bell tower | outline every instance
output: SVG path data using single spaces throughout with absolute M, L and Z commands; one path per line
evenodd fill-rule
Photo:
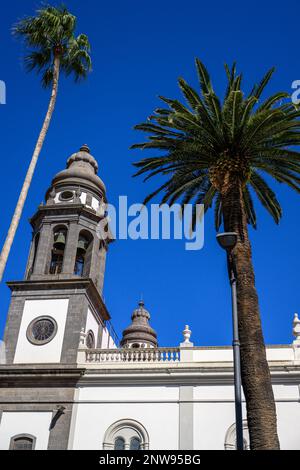
M 99 223 L 105 219 L 106 187 L 98 175 L 98 164 L 86 144 L 68 159 L 66 169 L 56 174 L 45 196 L 45 203 L 40 205 L 30 222 L 33 230 L 32 239 L 24 281 L 8 282 L 12 295 L 5 333 L 7 363 L 75 363 L 79 342 L 86 337 L 87 347 L 101 347 L 103 339 L 107 334 L 106 323 L 110 318 L 102 298 L 106 256 L 110 239 L 108 235 L 105 240 L 97 229 Z

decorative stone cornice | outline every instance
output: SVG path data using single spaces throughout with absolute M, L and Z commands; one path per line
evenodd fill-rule
M 51 292 L 51 290 L 76 290 L 81 289 L 85 290 L 87 295 L 93 304 L 96 312 L 102 320 L 110 320 L 110 315 L 105 305 L 101 296 L 94 283 L 91 279 L 76 278 L 72 279 L 53 279 L 45 275 L 45 279 L 40 280 L 10 281 L 6 283 L 12 292 L 33 291 L 46 291 Z
M 67 364 L 55 364 L 25 365 L 14 364 L 10 365 L 0 365 L 0 388 L 13 387 L 31 386 L 33 387 L 50 385 L 61 386 L 75 386 L 79 380 L 84 375 L 85 369 L 83 368 L 76 368 L 76 366 Z M 7 401 L 9 403 L 9 396 Z

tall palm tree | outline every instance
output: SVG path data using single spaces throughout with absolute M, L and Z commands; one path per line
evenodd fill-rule
M 282 214 L 280 205 L 264 174 L 300 192 L 300 154 L 290 148 L 300 143 L 300 114 L 291 103 L 285 100 L 289 95 L 281 91 L 262 101 L 261 96 L 275 69 L 269 70 L 260 83 L 255 85 L 249 95 L 245 95 L 241 90 L 242 75 L 237 74 L 235 64 L 231 69 L 225 64 L 228 83 L 224 98 L 220 100 L 214 91 L 209 74 L 200 60 L 195 59 L 200 85 L 200 94 L 180 77 L 179 86 L 186 102 L 160 97 L 167 107 L 157 109 L 147 122 L 138 125 L 134 128 L 149 134 L 147 141 L 131 146 L 135 148 L 157 150 L 158 156 L 143 159 L 133 165 L 139 169 L 135 176 L 145 174 L 147 179 L 159 174 L 167 175 L 167 181 L 145 199 L 145 204 L 158 194 L 163 192 L 162 203 L 172 204 L 177 200 L 184 211 L 184 204 L 193 203 L 194 207 L 192 221 L 195 225 L 196 204 L 204 204 L 205 211 L 214 205 L 215 223 L 217 231 L 223 222 L 225 231 L 238 232 L 238 241 L 233 253 L 238 282 L 237 286 L 241 351 L 242 381 L 247 407 L 247 416 L 252 449 L 279 449 L 279 443 L 276 427 L 276 410 L 262 331 L 248 232 L 248 225 L 256 226 L 256 216 L 253 199 L 254 194 L 278 224 Z
M 42 85 L 47 88 L 51 86 L 51 95 L 46 115 L 39 135 L 36 144 L 13 216 L 7 236 L 0 255 L 0 280 L 1 282 L 9 254 L 21 216 L 36 165 L 48 130 L 55 106 L 58 90 L 59 75 L 61 70 L 66 76 L 73 75 L 76 82 L 87 77 L 88 73 L 91 69 L 90 46 L 87 36 L 83 34 L 75 36 L 76 18 L 64 6 L 58 7 L 46 6 L 36 12 L 36 16 L 24 18 L 13 27 L 13 34 L 21 38 L 29 49 L 28 53 L 25 57 L 25 64 L 28 71 L 35 70 L 42 75 Z

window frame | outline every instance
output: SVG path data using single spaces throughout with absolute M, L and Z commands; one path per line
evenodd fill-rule
M 32 344 L 36 346 L 43 346 L 48 343 L 52 341 L 55 337 L 56 335 L 58 330 L 58 326 L 56 320 L 52 317 L 48 315 L 43 315 L 35 318 L 30 322 L 27 328 L 26 333 L 27 340 Z M 35 339 L 32 332 L 32 329 L 35 323 L 39 321 L 44 321 L 42 320 L 47 320 L 52 322 L 54 326 L 54 328 L 53 332 L 50 337 L 44 340 L 40 341 Z
M 135 420 L 127 418 L 129 419 L 122 419 L 115 422 L 107 429 L 104 435 L 102 446 L 102 450 L 114 450 L 115 441 L 118 437 L 124 439 L 125 443 L 125 451 L 130 450 L 130 443 L 133 438 L 139 439 L 140 443 L 140 450 L 149 450 L 149 435 L 147 431 L 143 425 L 139 422 Z M 128 431 L 132 431 L 132 434 L 129 438 Z
M 9 450 L 22 450 L 20 449 L 14 449 L 14 446 L 17 439 L 30 439 L 32 442 L 32 449 L 29 450 L 35 450 L 37 437 L 34 436 L 30 434 L 24 433 L 20 433 L 22 434 L 18 434 L 11 437 L 10 442 Z
M 125 437 L 120 436 L 116 436 L 114 439 L 114 450 L 125 450 L 126 448 L 126 442 L 124 438 Z M 116 443 L 119 439 L 120 440 L 123 442 L 123 448 L 121 449 L 116 449 Z

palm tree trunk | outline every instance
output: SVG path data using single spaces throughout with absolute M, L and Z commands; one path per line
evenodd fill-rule
M 270 449 L 279 449 L 279 442 L 277 434 L 276 411 L 270 373 L 267 361 L 259 310 L 258 298 L 255 286 L 255 279 L 252 261 L 251 248 L 248 233 L 247 223 L 243 201 L 243 192 L 242 185 L 236 181 L 222 189 L 222 203 L 225 231 L 234 231 L 238 233 L 238 241 L 233 253 L 233 259 L 235 263 L 237 274 L 237 289 L 239 324 L 239 332 L 241 347 L 241 369 L 243 389 L 246 401 L 248 426 L 250 437 L 250 445 L 252 450 Z
M 60 66 L 60 59 L 58 55 L 56 55 L 54 61 L 54 72 L 52 90 L 48 108 L 33 154 L 21 191 L 12 219 L 5 242 L 2 249 L 0 257 L 0 282 L 1 282 L 11 248 L 22 213 L 28 192 L 39 156 L 47 133 L 55 106 L 57 96 Z

